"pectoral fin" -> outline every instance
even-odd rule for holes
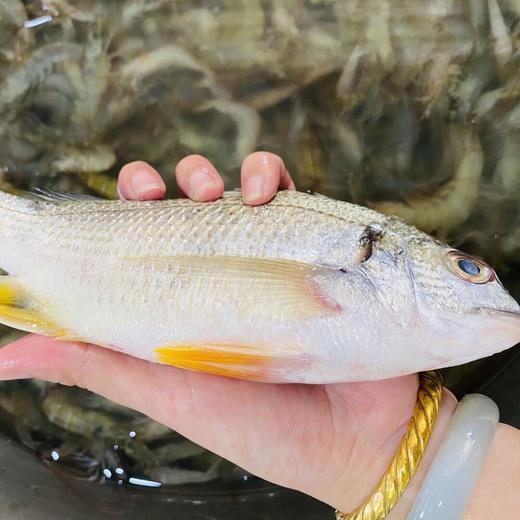
[[[65,331],[43,315],[41,311],[34,308],[31,303],[31,299],[27,293],[13,276],[0,276],[0,322],[6,325],[20,330],[58,337],[68,335]]]
[[[178,256],[156,257],[148,256],[126,258],[130,262],[138,264],[155,272],[160,271],[166,273],[169,278],[193,287],[199,287],[214,295],[226,295],[227,300],[237,307],[243,315],[272,319],[288,320],[309,318],[329,315],[338,312],[339,308],[337,304],[326,300],[321,293],[316,281],[316,276],[332,270],[301,262],[279,259],[267,259],[231,256],[179,255]]]
[[[311,362],[300,352],[280,351],[258,347],[228,344],[210,344],[208,345],[179,345],[162,347],[155,349],[159,362],[180,368],[209,373],[228,377],[266,382],[282,382],[287,379],[286,375],[295,369],[299,369]]]

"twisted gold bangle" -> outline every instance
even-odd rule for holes
[[[343,513],[336,510],[336,520],[383,520],[396,504],[400,497],[407,487],[419,464],[429,441],[438,415],[443,389],[441,375],[435,371],[419,373],[420,383],[414,413],[406,432],[387,471],[365,504],[352,513]]]

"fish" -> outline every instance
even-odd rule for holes
[[[444,244],[400,220],[368,208],[314,194],[281,190],[267,205],[246,206],[237,190],[214,202],[201,203],[183,199],[143,202],[97,200],[50,193],[28,198],[0,192],[0,268],[8,274],[0,277],[0,323],[16,328],[65,340],[95,344],[152,362],[218,375],[261,382],[317,384],[376,380],[465,363],[510,348],[520,341],[520,308],[487,263]]]

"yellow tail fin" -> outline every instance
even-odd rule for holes
[[[25,331],[58,337],[66,335],[65,331],[51,321],[44,317],[40,311],[31,307],[31,299],[21,285],[17,282],[16,277],[10,276],[0,276],[0,322],[11,327]]]
[[[15,304],[17,298],[16,291],[11,282],[11,277],[5,276],[0,278],[0,306],[11,306]]]

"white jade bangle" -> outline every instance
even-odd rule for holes
[[[453,416],[451,422],[419,492],[411,511],[408,516],[407,520],[460,520],[467,506],[495,432],[499,416],[498,406],[490,399],[480,394],[469,394],[461,400]]]

